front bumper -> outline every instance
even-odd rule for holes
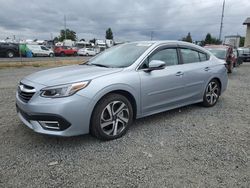
[[[39,93],[34,94],[34,95],[28,102],[24,102],[17,93],[16,98],[17,114],[20,119],[24,124],[35,132],[49,135],[62,136],[74,136],[89,133],[89,127],[91,115],[90,99],[76,94],[70,97],[58,98],[53,99],[40,97]],[[44,124],[44,122],[58,122],[58,128],[49,127]]]

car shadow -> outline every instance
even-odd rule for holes
[[[35,143],[50,145],[52,146],[57,145],[61,147],[81,147],[82,145],[87,146],[103,143],[122,142],[127,139],[125,134],[123,137],[116,140],[110,141],[102,141],[88,134],[87,135],[83,135],[68,137],[64,137],[45,135],[33,132],[33,131],[27,128],[26,127],[25,131],[26,136],[30,137],[31,140]],[[191,105],[171,110],[153,115],[138,119],[134,121],[134,122],[128,131],[128,132],[133,131],[139,131],[145,126],[153,126],[157,123],[154,122],[159,122],[173,119],[177,116],[181,115],[182,114],[186,114],[193,110],[197,109],[204,108],[197,104],[193,105]]]

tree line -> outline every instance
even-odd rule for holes
[[[209,33],[208,32],[204,40],[199,41],[201,46],[210,45],[208,44],[213,44],[217,45],[222,44],[222,41],[215,37],[214,37]],[[184,36],[181,40],[184,41],[188,42],[193,43],[192,37],[190,31],[185,38]],[[240,40],[240,47],[244,46],[245,37],[241,37]]]
[[[75,31],[68,29],[64,30],[60,30],[60,32],[59,36],[54,38],[54,41],[57,42],[61,42],[65,40],[66,39],[74,41],[77,41],[77,36]],[[114,36],[113,35],[112,29],[110,28],[109,27],[106,31],[106,35],[105,38],[108,39],[113,40]],[[96,39],[94,37],[93,39],[89,41],[95,43]],[[85,39],[80,39],[80,41],[85,41]]]
[[[54,38],[54,41],[57,42],[61,42],[65,40],[66,39],[74,41],[77,41],[77,36],[75,31],[68,29],[64,30],[61,30],[59,36]],[[210,33],[207,33],[207,34],[204,40],[199,41],[199,45],[204,46],[208,44],[216,44],[214,45],[222,44],[222,41],[217,38],[212,36]],[[113,40],[114,38],[113,33],[111,28],[108,28],[106,31],[106,33],[105,38],[108,39]],[[181,40],[184,41],[188,42],[193,43],[192,37],[190,31],[185,38],[184,36]],[[241,37],[240,40],[240,47],[243,46],[244,46],[245,37]],[[96,39],[94,38],[89,41],[90,42],[95,43]],[[85,39],[80,39],[80,41],[85,41]]]

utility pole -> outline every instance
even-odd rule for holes
[[[221,22],[220,27],[219,40],[221,41],[222,32],[223,26],[224,10],[225,6],[225,0],[223,0],[223,5],[222,9]]]
[[[154,32],[152,30],[151,32],[151,42],[153,40],[153,36]]]
[[[67,39],[66,28],[66,15],[64,15],[64,30],[65,34],[64,32],[65,36],[65,39]]]

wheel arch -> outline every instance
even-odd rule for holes
[[[212,76],[214,77],[209,78],[207,82],[208,83],[205,83],[203,90],[203,95],[205,91],[208,84],[213,80],[219,81],[218,82],[220,87],[222,90],[222,85],[223,87],[221,79],[217,76]],[[221,92],[220,90],[220,94],[221,96]]]
[[[210,83],[211,80],[215,80],[218,81],[220,88],[220,94],[221,96],[222,83],[220,79],[221,78],[215,77],[213,78],[209,81]]]
[[[98,104],[102,99],[108,95],[113,94],[118,94],[122,95],[127,98],[130,102],[132,106],[133,112],[133,118],[135,119],[137,115],[137,103],[135,98],[133,94],[130,92],[126,90],[122,89],[118,89],[114,90],[107,92],[100,97],[95,104],[93,110],[92,108],[91,117],[92,119],[93,112]]]

